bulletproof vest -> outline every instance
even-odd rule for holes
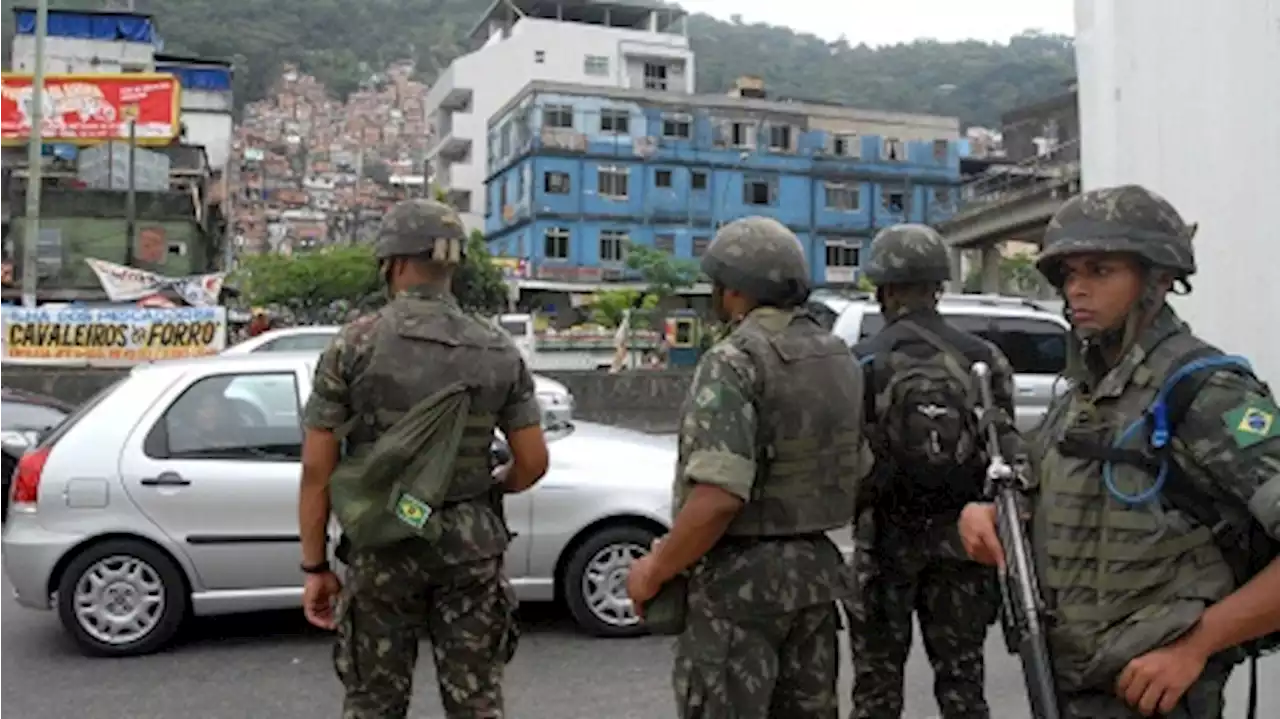
[[[464,313],[450,302],[402,295],[383,309],[372,335],[370,357],[351,384],[351,394],[358,419],[349,435],[349,452],[358,456],[423,399],[458,382],[471,388],[469,409],[458,446],[453,475],[444,501],[459,502],[486,495],[492,484],[489,453],[494,437],[496,417],[507,401],[520,368],[518,351],[499,330]]]
[[[1039,495],[1032,528],[1040,581],[1053,616],[1050,637],[1056,668],[1066,691],[1090,682],[1113,678],[1131,658],[1176,636],[1193,623],[1203,605],[1219,600],[1235,589],[1232,571],[1215,542],[1211,529],[1200,525],[1162,500],[1128,506],[1111,495],[1104,482],[1102,463],[1064,451],[1064,442],[1109,447],[1149,407],[1180,357],[1204,344],[1188,333],[1178,331],[1163,340],[1132,370],[1116,369],[1087,396],[1077,388],[1052,408],[1039,432],[1032,460],[1038,465]],[[1114,484],[1122,494],[1136,495],[1154,485],[1151,469],[1117,462],[1111,465]],[[1177,462],[1194,482],[1209,483],[1189,461]],[[1175,443],[1173,459],[1180,459],[1181,450]],[[1134,444],[1145,441],[1139,432]]]
[[[848,525],[853,518],[858,485],[870,461],[863,439],[863,375],[848,348],[806,314],[800,313],[782,330],[775,333],[748,318],[728,340],[753,359],[758,379],[755,407],[758,420],[757,474],[751,496],[727,531],[728,535],[746,537],[790,536],[826,531]]]

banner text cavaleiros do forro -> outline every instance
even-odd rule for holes
[[[82,308],[68,307],[49,310],[5,307],[3,311],[3,359],[7,362],[30,363],[77,361],[108,364],[130,364],[158,360],[214,355],[222,351],[226,344],[226,310],[222,307],[199,307],[160,309],[134,308]]]

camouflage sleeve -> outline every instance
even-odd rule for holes
[[[379,315],[374,314],[362,317],[345,326],[334,338],[320,356],[313,379],[312,390],[303,410],[303,426],[310,429],[334,430],[342,426],[352,415],[350,381],[357,357],[367,345],[367,339]]]
[[[1265,386],[1253,378],[1226,371],[1219,371],[1212,375],[1193,401],[1177,432],[1177,437],[1191,457],[1215,482],[1219,489],[1248,508],[1251,513],[1273,537],[1280,539],[1280,410]]]
[[[351,415],[350,388],[346,369],[349,365],[345,356],[350,348],[345,327],[330,343],[322,353],[318,361],[313,379],[312,390],[303,410],[303,426],[309,429],[335,430],[346,422]]]
[[[512,385],[506,402],[499,412],[497,423],[498,427],[505,434],[534,425],[540,425],[542,420],[542,412],[537,400],[534,379],[522,357],[518,357],[518,369],[516,379]]]
[[[1002,453],[1009,459],[1027,454],[1022,438],[1016,428],[1016,419],[1015,397],[1016,391],[1015,372],[1010,362],[1000,349],[992,343],[987,342],[991,355],[991,376],[993,400],[1000,413],[997,422],[997,432]],[[986,441],[985,437],[980,440]]]
[[[696,369],[680,428],[681,455],[684,459],[681,476],[688,482],[715,485],[746,501],[750,498],[756,474],[757,415],[753,402],[755,371],[753,364],[741,350],[726,342],[720,342],[705,355]]]

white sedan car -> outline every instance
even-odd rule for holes
[[[262,352],[319,351],[324,349],[342,327],[334,325],[315,325],[294,327],[271,330],[227,348],[222,355],[239,355]],[[549,378],[534,374],[535,389],[540,405],[549,418],[558,423],[569,422],[572,417],[574,401],[572,395],[564,385]]]
[[[13,480],[9,519],[3,534],[3,564],[20,605],[57,611],[64,627],[86,653],[119,656],[150,652],[167,644],[186,617],[297,607],[301,597],[297,503],[301,434],[298,409],[311,390],[316,351],[255,353],[143,365],[84,404],[21,459]],[[671,479],[675,458],[674,439],[579,422],[574,432],[553,441],[550,472],[533,490],[506,498],[506,514],[515,537],[506,555],[506,570],[523,601],[564,600],[582,629],[597,636],[622,636],[642,632],[625,593],[625,580],[632,560],[646,553],[654,538],[665,533],[671,520]],[[191,411],[219,403],[234,422],[192,432]]]

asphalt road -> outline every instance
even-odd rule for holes
[[[324,633],[309,630],[296,612],[198,620],[182,643],[166,653],[136,659],[108,660],[83,658],[63,635],[53,614],[28,610],[15,606],[5,580],[0,615],[2,622],[2,710],[22,719],[317,719],[338,716],[340,693],[329,662],[330,640]],[[674,717],[669,680],[671,653],[669,640],[654,638],[609,641],[577,635],[564,613],[550,606],[524,607],[526,634],[507,675],[509,715],[515,719],[654,719]],[[1006,654],[996,631],[988,647],[988,696],[995,719],[1016,719],[1027,716],[1018,663]],[[909,666],[907,719],[926,719],[936,716],[922,650],[918,646]],[[425,662],[418,672],[414,719],[441,718],[431,667]],[[1263,701],[1258,717],[1280,717],[1280,660],[1277,656],[1262,666]],[[1244,676],[1235,677],[1231,719],[1243,718]],[[847,702],[847,664],[842,681]]]

